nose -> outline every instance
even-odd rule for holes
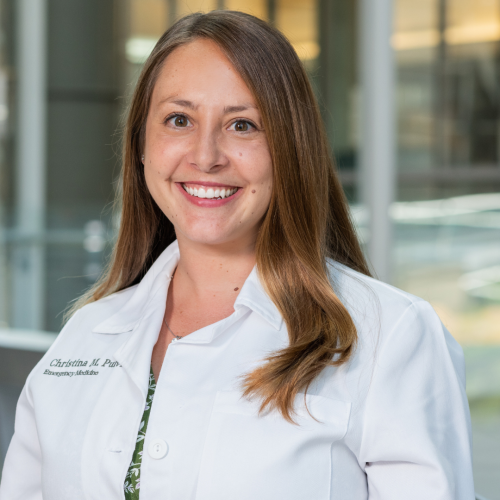
[[[212,172],[217,171],[225,167],[228,163],[228,159],[222,150],[221,146],[222,138],[220,133],[215,127],[211,129],[200,127],[199,132],[194,139],[188,160],[192,166],[203,172]]]

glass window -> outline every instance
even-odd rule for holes
[[[316,60],[320,52],[318,36],[318,25],[317,18],[318,12],[315,0],[282,0],[277,4],[276,21],[276,25],[288,38],[294,47],[301,60],[308,62]]]
[[[419,2],[397,0],[395,7],[395,23],[393,39],[397,68],[399,201],[394,204],[392,214],[395,224],[395,284],[403,289],[429,300],[447,327],[464,348],[467,368],[467,391],[471,407],[474,438],[474,470],[477,492],[492,500],[500,498],[500,463],[497,452],[500,440],[500,193],[499,123],[500,3],[488,0],[428,0]]]
[[[268,19],[268,0],[225,0],[222,6],[230,10],[234,10],[244,12],[266,20]]]
[[[10,295],[11,290],[9,249],[12,237],[12,233],[14,197],[14,171],[13,167],[14,109],[14,78],[13,43],[14,35],[12,27],[13,15],[13,4],[5,0],[0,0],[0,65],[0,329],[8,327],[10,319],[11,306]]]
[[[397,69],[398,137],[398,167],[402,169],[425,170],[432,168],[434,157],[434,111],[435,57],[439,34],[437,27],[437,0],[427,0],[420,2],[408,0],[399,0],[395,5],[395,24],[392,42],[396,52]]]
[[[178,0],[176,13],[177,17],[182,17],[191,13],[198,12],[206,12],[214,10],[218,7],[217,0]]]

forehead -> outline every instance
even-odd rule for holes
[[[153,90],[152,105],[170,97],[184,99],[203,104],[222,102],[236,104],[242,101],[255,104],[254,97],[244,81],[222,50],[211,40],[199,39],[175,49],[165,60]]]

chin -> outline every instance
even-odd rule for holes
[[[209,245],[222,245],[230,242],[235,240],[236,238],[225,232],[220,232],[214,233],[214,231],[203,231],[192,229],[182,231],[176,230],[176,234],[182,234],[182,239],[186,242],[191,242],[196,244]]]

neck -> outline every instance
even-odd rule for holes
[[[184,288],[190,289],[196,296],[201,298],[206,296],[230,294],[234,296],[235,289],[240,289],[256,263],[255,240],[246,242],[240,241],[222,246],[201,244],[186,240],[181,236],[178,240],[180,257],[175,274],[175,281]]]

